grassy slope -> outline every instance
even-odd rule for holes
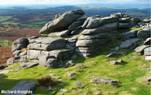
[[[0,16],[0,22],[1,24],[6,26],[11,24],[12,25],[18,26],[17,25],[19,24],[15,21],[13,20],[16,19],[10,16]]]
[[[60,91],[60,89],[65,89],[68,91],[64,94],[67,95],[80,95],[83,93],[90,93],[90,95],[95,95],[94,93],[99,90],[102,91],[103,95],[150,95],[149,92],[149,86],[146,85],[146,82],[144,82],[145,76],[147,76],[147,72],[146,68],[149,68],[150,64],[149,62],[144,61],[143,57],[138,55],[135,53],[130,53],[126,56],[118,57],[129,63],[124,65],[120,65],[116,66],[109,64],[109,59],[104,56],[106,55],[100,55],[96,57],[87,59],[83,62],[72,67],[68,68],[62,68],[56,69],[41,67],[40,66],[24,70],[19,70],[21,71],[16,70],[16,67],[18,67],[18,63],[8,68],[13,68],[13,71],[1,77],[0,85],[4,85],[6,86],[2,89],[10,89],[16,83],[20,80],[28,79],[29,80],[34,80],[38,78],[39,77],[47,75],[51,75],[59,77],[62,81],[64,83],[59,84],[56,88],[53,89],[53,91],[49,91],[43,88],[38,88],[35,93],[46,95],[44,94],[50,95],[54,93],[58,93],[56,94],[59,95]],[[93,76],[101,76],[108,77],[108,78],[120,80],[122,83],[121,87],[116,88],[109,85],[105,85],[101,84],[95,85],[90,82],[90,78]],[[82,81],[86,86],[83,89],[79,89],[75,88],[75,84],[74,83],[78,80]],[[69,80],[67,76],[68,71],[69,72],[77,72],[77,77],[73,80]],[[76,61],[79,63],[81,59]],[[80,93],[77,93],[77,89],[78,91]],[[76,94],[75,92],[76,89]]]
[[[24,24],[21,24],[21,27],[31,28],[36,29],[40,29],[44,24],[48,22],[47,20],[42,20],[44,19],[37,21],[33,22],[29,22]]]
[[[151,63],[144,60],[143,56],[141,56],[133,52],[129,52],[128,54],[118,57],[115,57],[110,59],[105,57],[106,53],[104,49],[104,52],[95,57],[86,59],[84,60],[80,58],[75,60],[74,62],[77,63],[75,66],[67,68],[60,68],[56,69],[43,67],[39,66],[28,69],[20,70],[18,70],[19,64],[15,64],[9,67],[12,71],[5,75],[0,75],[0,80],[1,78],[0,84],[1,88],[6,89],[11,89],[18,81],[23,80],[35,80],[40,77],[48,75],[55,76],[60,79],[63,81],[51,91],[49,91],[45,88],[37,88],[35,92],[38,93],[35,95],[61,95],[62,91],[60,90],[62,90],[66,91],[64,95],[95,95],[96,91],[100,91],[105,95],[150,95],[150,89],[149,85],[147,85],[144,79],[150,73],[145,69],[150,67]],[[122,83],[121,87],[114,87],[110,85],[97,84],[97,85],[94,84],[90,82],[92,76],[97,76],[120,80]],[[122,59],[128,63],[124,65],[116,65],[109,64],[110,60],[112,60],[113,59]],[[81,89],[79,88],[75,88],[75,82],[77,81],[79,80],[85,84],[85,87]],[[77,77],[75,79],[71,80],[67,77],[68,72],[75,72],[77,73]]]
[[[15,25],[16,27],[19,26],[23,28],[29,28],[36,29],[40,29],[44,24],[48,22],[48,20],[44,19],[39,20],[35,21],[30,21],[25,23],[17,21],[15,20],[18,18],[14,18],[11,16],[0,16],[0,23],[5,26],[11,25]]]
[[[78,64],[74,66],[67,68],[61,68],[55,69],[43,67],[40,66],[18,71],[17,69],[19,64],[16,64],[9,67],[9,68],[13,69],[12,71],[7,74],[2,76],[1,74],[1,79],[0,84],[1,86],[5,85],[6,86],[2,89],[9,89],[13,87],[18,81],[23,80],[34,80],[40,77],[48,75],[52,75],[57,77],[63,81],[51,91],[49,91],[45,88],[37,88],[36,91],[37,95],[60,95],[61,93],[61,89],[67,90],[65,94],[66,95],[82,95],[85,93],[90,93],[87,95],[95,95],[95,92],[99,90],[104,94],[102,95],[150,95],[150,89],[148,85],[146,83],[144,79],[148,75],[148,71],[146,69],[147,67],[148,69],[151,64],[151,63],[144,60],[143,56],[141,56],[135,53],[131,52],[127,54],[119,57],[115,57],[110,59],[105,57],[105,53],[103,53],[98,56],[91,58],[85,59],[87,60],[79,59],[78,59],[74,61]],[[94,85],[94,84],[90,82],[90,80],[92,76],[97,76],[120,80],[122,82],[121,87],[113,87],[110,85],[106,85],[100,84]],[[114,59],[118,59],[120,58],[127,62],[127,64],[123,65],[115,65],[109,64],[109,61]],[[69,72],[77,72],[77,76],[76,78],[72,80],[68,79],[67,74]],[[75,82],[77,81],[79,80],[85,84],[85,87],[81,89],[79,88],[75,88]]]
[[[2,22],[7,21],[11,19],[11,16],[0,16],[0,22]]]
[[[5,47],[11,46],[12,42],[7,40],[0,39],[0,46]]]

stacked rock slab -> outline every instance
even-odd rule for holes
[[[58,15],[51,21],[44,25],[40,31],[39,30],[40,36],[36,37],[22,38],[20,38],[13,42],[12,49],[14,55],[14,59],[20,61],[24,63],[34,62],[44,66],[52,67],[56,67],[65,66],[65,62],[69,60],[71,60],[71,58],[74,54],[79,53],[83,56],[86,57],[90,56],[98,51],[98,50],[103,49],[112,38],[112,37],[116,36],[117,32],[120,29],[119,24],[119,20],[129,24],[132,22],[130,18],[130,17],[127,16],[123,14],[114,14],[110,16],[104,17],[96,16],[92,17],[88,17],[84,15],[85,13],[81,10],[74,10],[76,11],[72,11],[66,12],[60,15]]]
[[[143,27],[142,25],[142,29],[137,32],[137,36],[140,40],[141,38],[142,43],[143,41],[142,45],[138,46],[135,50],[135,52],[140,53],[140,54],[145,56],[145,60],[151,60],[151,28],[150,19],[145,19],[144,21],[145,23]]]
[[[151,23],[150,22],[144,28],[143,30],[145,30],[144,35],[143,32],[141,33],[141,32],[139,32],[140,34],[143,38],[142,39],[146,39],[143,44],[146,46],[146,48],[144,48],[144,56],[145,56],[145,60],[150,60],[151,61]],[[151,21],[151,19],[150,20]],[[139,35],[139,34],[138,35]],[[139,37],[140,37],[140,36]]]
[[[139,46],[135,49],[135,52],[140,53],[140,54],[145,56],[145,60],[151,60],[151,37],[149,38],[148,38],[144,41],[143,45]]]
[[[81,32],[76,43],[77,51],[79,51],[79,53],[85,57],[90,56],[97,53],[99,49],[100,50],[103,49],[106,45],[107,47],[107,43],[112,40],[112,38],[116,37],[116,34],[118,34],[118,30],[124,28],[128,28],[132,27],[130,26],[132,22],[129,16],[123,14],[117,13],[119,14],[112,14],[111,16],[105,17],[98,17],[100,16],[94,17],[88,17],[86,21],[84,22],[83,26],[82,26],[84,30]]]
[[[54,65],[58,64],[59,63],[61,66],[61,63],[62,61],[67,59],[70,58],[72,51],[72,50],[67,48],[67,41],[65,39],[59,38],[43,37],[40,37],[36,38],[30,39],[29,44],[27,48],[30,49],[27,52],[27,59],[34,60],[39,60],[39,64],[41,65],[48,66],[57,67],[55,66],[53,65],[56,64]],[[58,67],[60,65],[57,65]]]
[[[55,19],[49,22],[40,30],[40,34],[42,34],[38,37],[22,38],[20,38],[13,42],[12,49],[14,56],[15,59],[22,62],[35,62],[40,64],[38,65],[41,65],[49,67],[57,67],[66,66],[65,62],[71,59],[71,58],[74,53],[74,49],[75,45],[74,46],[75,40],[76,39],[68,38],[63,38],[64,36],[68,36],[73,34],[77,34],[79,30],[81,31],[80,27],[83,23],[86,18],[84,15],[84,12],[81,10],[77,10],[75,11],[71,11],[63,13],[63,14],[56,17],[55,18]],[[24,50],[24,54],[23,52]]]

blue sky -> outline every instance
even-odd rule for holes
[[[96,3],[135,3],[133,4],[137,3],[135,4],[139,3],[143,3],[141,4],[147,3],[151,3],[151,1],[149,0],[0,0],[0,5],[11,5],[22,4],[26,4],[24,5],[28,4],[26,5],[31,4],[71,4],[72,5],[77,4],[81,4]]]

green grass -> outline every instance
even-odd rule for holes
[[[36,29],[40,29],[42,27],[44,27],[42,26],[46,24],[45,23],[49,22],[46,20],[38,20],[40,21],[30,22],[22,24],[21,23],[21,27],[31,28]]]
[[[142,30],[142,27],[133,27],[130,29],[134,30],[139,31],[137,30]]]
[[[133,52],[129,52],[129,53],[124,55],[111,58],[106,58],[106,54],[109,49],[115,46],[120,42],[116,41],[117,42],[109,45],[112,45],[107,47],[109,48],[104,48],[104,50],[95,57],[85,59],[81,58],[78,58],[74,60],[75,66],[67,68],[58,68],[56,69],[39,66],[27,69],[20,70],[16,69],[19,67],[19,63],[17,63],[8,67],[11,71],[7,74],[3,75],[0,75],[0,85],[2,89],[10,89],[18,82],[22,80],[31,80],[36,81],[36,79],[45,76],[49,75],[55,77],[61,81],[61,83],[60,83],[50,91],[47,89],[38,87],[35,92],[36,94],[37,95],[97,95],[95,94],[97,91],[101,91],[103,95],[150,95],[150,87],[145,80],[145,77],[149,75],[149,71],[146,70],[146,68],[150,68],[151,64],[150,62],[144,60],[144,57]],[[114,87],[110,85],[106,84],[94,84],[90,82],[90,81],[93,76],[97,76],[118,80],[122,83],[120,87]],[[120,59],[124,60],[127,64],[121,65],[115,65],[109,64],[110,60],[114,60],[112,59]],[[77,74],[76,78],[71,80],[66,75],[70,72],[76,72]],[[75,83],[76,81],[80,81],[84,84],[85,84],[84,88],[77,88],[75,87]],[[62,94],[62,93],[64,89],[64,94]]]
[[[0,16],[0,22],[2,22],[7,21],[11,19],[11,16]]]
[[[113,58],[116,59],[120,58],[127,62],[127,64],[123,65],[119,65],[117,66],[109,64],[109,59],[104,56],[106,55],[100,55],[96,57],[92,58],[89,58],[83,61],[83,62],[72,67],[55,69],[38,66],[33,68],[22,70],[18,70],[14,69],[18,67],[18,64],[13,65],[8,68],[13,68],[13,70],[7,74],[1,77],[0,85],[4,85],[6,86],[2,88],[5,89],[9,89],[19,81],[22,80],[34,80],[34,81],[38,78],[42,76],[51,75],[58,77],[62,80],[62,83],[61,83],[52,90],[54,91],[48,91],[47,89],[41,88],[37,88],[36,93],[40,95],[60,95],[61,91],[61,89],[65,89],[68,91],[64,94],[67,95],[80,95],[83,93],[92,93],[89,95],[95,95],[94,93],[99,90],[104,94],[102,95],[150,95],[149,91],[150,87],[144,81],[146,75],[147,77],[147,70],[144,69],[150,67],[150,63],[144,60],[144,58],[135,53],[130,53],[127,55],[116,58],[117,57]],[[101,76],[121,81],[122,83],[121,87],[114,87],[110,85],[105,85],[101,84],[95,85],[94,84],[90,82],[90,80],[92,76]],[[85,85],[85,87],[81,89],[77,88],[75,88],[74,83],[79,80],[82,81]],[[77,77],[73,80],[68,79],[67,74],[69,72],[77,72]],[[79,62],[78,60],[77,63]]]
[[[0,39],[0,46],[4,47],[8,47],[11,46],[12,42],[12,41]]]
[[[11,16],[0,16],[0,25],[7,27],[15,26],[16,27],[20,24],[18,23],[14,20],[16,19]]]

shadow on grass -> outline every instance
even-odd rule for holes
[[[4,91],[11,90],[15,85],[21,81],[32,81],[36,83],[36,86],[34,90],[33,88],[33,92],[31,92],[37,95],[55,95],[59,90],[60,92],[60,88],[61,89],[68,85],[67,83],[60,81],[57,82],[59,83],[55,84],[57,85],[51,88],[53,89],[49,90],[46,86],[44,89],[40,89],[42,88],[38,85],[38,81],[35,79],[8,79],[8,77],[6,75],[2,74],[0,74],[0,90],[0,95],[7,95],[2,93],[1,92]]]

